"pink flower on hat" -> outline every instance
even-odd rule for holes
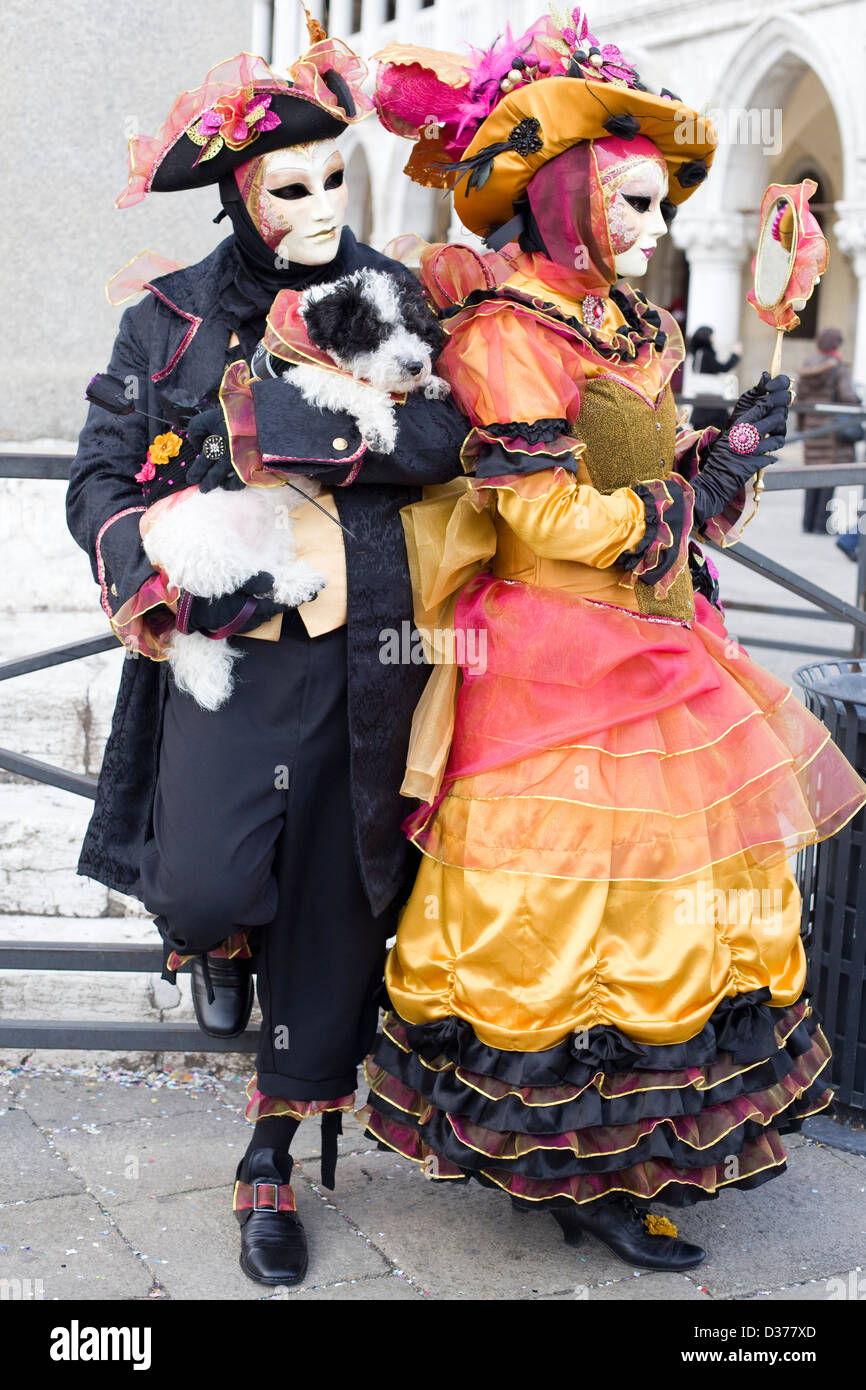
[[[572,11],[572,25],[562,29],[562,38],[572,49],[597,50],[595,61],[590,60],[594,71],[592,76],[611,81],[620,81],[629,86],[634,86],[636,75],[635,70],[626,62],[619,47],[614,44],[600,45],[598,39],[590,32],[587,18],[581,8],[577,7]]]
[[[280,125],[280,117],[270,110],[272,98],[270,94],[255,93],[252,87],[238,89],[219,100],[212,109],[202,115],[198,128],[199,133],[209,140],[219,135],[231,149],[241,149],[250,143],[261,133],[275,128]]]

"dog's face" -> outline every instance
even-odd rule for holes
[[[365,269],[327,285],[313,287],[301,297],[301,312],[310,340],[332,357],[337,364],[357,377],[387,392],[412,392],[424,386],[432,375],[434,363],[444,341],[444,334],[418,287],[380,271]]]

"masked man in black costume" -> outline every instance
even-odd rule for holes
[[[246,1117],[254,1122],[253,1139],[237,1171],[234,1204],[242,1229],[241,1267],[253,1278],[272,1285],[300,1282],[307,1267],[306,1243],[291,1189],[290,1141],[302,1117],[322,1115],[324,1179],[332,1186],[339,1116],[352,1105],[357,1065],[374,1037],[384,950],[412,873],[399,793],[411,718],[425,680],[424,666],[382,662],[382,634],[412,617],[412,598],[399,512],[429,484],[455,477],[465,426],[453,405],[410,394],[397,408],[397,444],[387,456],[369,449],[350,415],[309,406],[296,394],[289,428],[298,456],[334,465],[318,508],[306,506],[294,524],[298,552],[328,578],[318,598],[288,610],[260,594],[269,576],[252,575],[237,593],[186,602],[186,630],[227,634],[243,655],[231,700],[210,712],[178,688],[165,657],[181,597],[144,553],[140,533],[144,480],[208,481],[204,455],[182,479],[153,438],[172,423],[214,404],[227,363],[252,357],[276,292],[328,282],[366,266],[408,276],[403,267],[356,241],[345,223],[347,193],[338,136],[373,107],[360,90],[364,66],[336,40],[316,42],[282,80],[261,60],[243,54],[212,70],[202,88],[179,98],[158,137],[131,142],[131,178],[121,207],[147,194],[216,184],[234,232],[200,263],[146,282],[147,296],[124,313],[107,373],[135,403],[116,412],[104,398],[90,407],[71,474],[67,516],[73,536],[88,553],[112,627],[137,659],[126,661],[79,872],[143,901],[164,935],[167,973],[192,958],[195,1007],[203,1027],[227,1037],[246,1025],[252,998],[251,968],[256,970],[264,1024]],[[280,613],[277,641],[249,635]]]

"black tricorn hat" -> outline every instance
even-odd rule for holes
[[[130,176],[127,187],[115,202],[119,208],[136,204],[150,191],[178,191],[217,183],[237,166],[271,150],[338,137],[348,126],[372,113],[374,103],[360,90],[367,73],[366,65],[339,40],[327,39],[313,45],[292,67],[287,78],[280,78],[262,58],[243,52],[211,69],[200,88],[180,94],[156,136],[133,136],[129,143]]]

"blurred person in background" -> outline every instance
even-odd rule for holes
[[[705,324],[696,330],[687,344],[693,372],[702,375],[716,375],[720,377],[734,369],[741,359],[743,344],[739,341],[733,344],[731,353],[725,361],[720,361],[715,351],[714,330]],[[692,413],[691,424],[695,429],[703,429],[710,425],[723,430],[727,424],[730,407],[721,395],[714,398],[700,394],[697,401],[704,399],[705,403],[695,405]]]
[[[841,349],[844,340],[842,332],[837,327],[826,327],[819,332],[816,341],[816,352],[804,361],[797,384],[798,416],[799,428],[806,431],[830,424],[827,415],[809,412],[804,408],[810,404],[848,404],[859,407],[860,402],[852,383],[850,367],[842,358]],[[807,467],[852,463],[855,457],[853,432],[848,423],[840,429],[804,440],[804,462]],[[826,533],[828,513],[835,489],[830,487],[806,489],[803,523],[805,533]],[[841,437],[843,433],[851,434],[850,438]]]

